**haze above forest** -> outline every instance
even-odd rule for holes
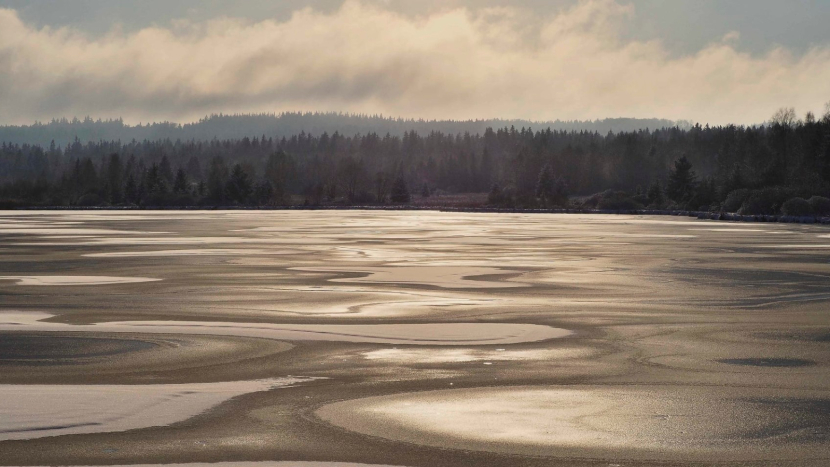
[[[590,121],[558,121],[534,122],[526,120],[504,120],[498,119],[461,121],[445,120],[417,120],[332,113],[285,113],[281,114],[214,115],[189,124],[180,124],[167,122],[130,125],[120,120],[94,120],[90,118],[56,119],[46,123],[16,126],[0,126],[0,142],[19,144],[34,144],[46,147],[53,143],[62,146],[75,142],[76,138],[82,143],[103,141],[155,141],[162,140],[203,141],[233,139],[248,137],[288,138],[303,133],[316,136],[338,133],[347,136],[371,134],[401,136],[410,131],[425,135],[435,131],[452,135],[468,133],[474,135],[484,134],[487,128],[524,128],[596,132],[602,134],[674,127],[687,128],[691,126],[688,122],[676,122],[664,119],[641,119],[619,118]]]

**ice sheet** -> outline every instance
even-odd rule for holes
[[[147,321],[111,322],[88,325],[73,325],[40,321],[53,316],[45,313],[17,312],[0,312],[0,330],[11,331],[95,332],[106,333],[155,333],[215,335],[264,338],[289,341],[332,341],[442,346],[479,345],[494,345],[533,342],[565,337],[572,333],[568,330],[541,325],[508,323],[445,323],[359,325],[289,324],[178,321]]]
[[[59,276],[0,276],[0,281],[5,280],[17,280],[16,285],[27,286],[72,286],[95,285],[105,285],[135,283],[150,282],[158,281],[162,279],[134,277],[87,276],[80,275],[74,276]]]
[[[248,393],[264,391],[308,381],[307,378],[294,377],[254,381],[166,385],[0,385],[0,440],[15,440],[74,434],[116,432],[155,426],[164,426],[188,419],[232,398]]]

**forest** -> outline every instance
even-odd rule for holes
[[[675,126],[685,128],[690,126],[689,122],[659,119],[611,118],[589,121],[578,120],[535,122],[524,120],[493,119],[485,120],[432,120],[393,118],[380,115],[370,115],[324,112],[285,112],[277,114],[213,114],[191,123],[180,124],[171,122],[161,122],[131,125],[125,123],[122,119],[62,118],[30,125],[0,125],[0,140],[8,143],[50,145],[52,141],[62,147],[78,138],[81,142],[105,140],[138,141],[149,140],[153,141],[165,139],[207,141],[215,139],[238,139],[266,134],[270,137],[287,138],[302,132],[317,135],[339,133],[345,135],[376,133],[381,135],[402,136],[406,132],[425,134],[433,132],[482,134],[487,128],[520,127],[535,126],[554,130],[599,132],[604,134],[610,131],[618,132]]]
[[[800,119],[793,109],[783,108],[762,126],[675,126],[614,132],[506,126],[490,127],[479,133],[404,130],[401,134],[379,133],[305,132],[283,137],[273,133],[233,138],[192,139],[84,140],[77,137],[67,144],[0,142],[0,207],[79,206],[321,206],[430,204],[444,198],[467,200],[459,194],[480,194],[472,204],[509,208],[546,208],[569,207],[607,210],[668,209],[734,212],[749,214],[830,215],[830,109],[822,117],[809,113]]]

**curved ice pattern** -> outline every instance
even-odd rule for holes
[[[157,426],[166,426],[195,416],[227,400],[244,394],[288,386],[310,380],[309,378],[290,377],[264,380],[197,384],[143,385],[0,385],[0,440],[19,440],[63,435],[114,432]]]
[[[16,285],[29,286],[70,286],[93,285],[104,285],[136,283],[160,281],[162,279],[135,277],[88,276],[79,275],[75,276],[47,275],[24,276],[0,276],[0,281],[7,280],[17,280]]]
[[[460,345],[499,345],[535,342],[568,336],[572,331],[543,325],[508,323],[450,323],[362,325],[288,324],[215,322],[179,321],[140,321],[110,322],[87,325],[71,325],[63,323],[42,322],[41,320],[53,316],[45,313],[1,312],[0,317],[0,330],[74,332],[194,334],[252,337],[291,341],[329,341],[394,344],[455,346]]]

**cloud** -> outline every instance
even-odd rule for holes
[[[169,27],[151,27],[128,33],[116,29],[103,36],[90,36],[71,29],[38,29],[23,22],[14,10],[0,10],[0,122],[21,123],[58,116],[124,117],[127,121],[170,120],[189,121],[211,112],[234,112],[300,110],[338,110],[412,117],[443,118],[517,117],[535,119],[587,119],[619,116],[660,117],[716,123],[751,123],[763,121],[777,108],[785,105],[818,112],[830,96],[830,47],[815,47],[797,56],[780,47],[758,57],[736,50],[737,36],[716,37],[707,48],[682,56],[671,56],[659,41],[622,40],[621,32],[636,13],[632,7],[610,0],[587,0],[548,18],[535,18],[529,10],[501,7],[473,11],[460,7],[421,16],[402,15],[375,3],[348,2],[329,14],[307,8],[295,11],[288,20],[255,22],[223,17],[204,22],[176,21]]]

